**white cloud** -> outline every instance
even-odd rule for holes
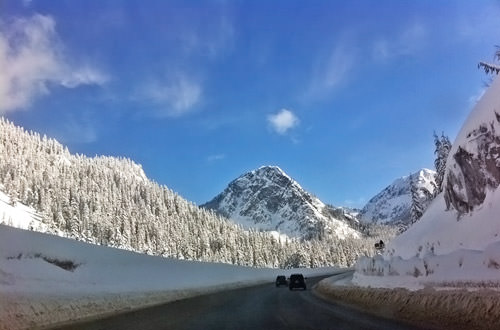
[[[279,134],[285,134],[289,130],[295,127],[299,124],[299,119],[290,111],[286,109],[282,109],[282,110],[275,114],[268,116],[268,121],[271,125],[274,130]]]
[[[81,85],[93,85],[91,84],[99,85],[103,85],[109,81],[109,77],[105,74],[89,66],[85,66],[68,73],[67,76],[62,78],[60,83],[65,87],[69,88],[73,88],[77,87]]]
[[[408,26],[399,33],[395,35],[382,37],[375,40],[372,47],[372,54],[374,59],[381,60],[385,60],[400,56],[412,55],[413,54],[424,46],[427,35],[427,29],[420,23],[416,22]]]
[[[175,117],[183,115],[192,111],[196,105],[200,102],[202,94],[202,88],[200,84],[189,78],[184,75],[177,75],[177,77],[167,82],[152,82],[140,88],[140,90],[137,94],[136,99],[152,104],[156,109],[156,114],[162,116],[171,116]]]
[[[55,22],[52,17],[36,14],[28,18],[16,18],[9,25],[0,20],[0,101],[0,114],[26,108],[39,96],[49,94],[49,85],[54,84],[70,88],[82,85],[102,85],[108,80],[107,76],[91,66],[80,68],[71,66],[63,51],[63,46],[59,40],[55,28]]]

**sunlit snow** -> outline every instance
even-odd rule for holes
[[[19,203],[14,206],[6,195],[0,192],[0,271],[0,329],[21,329],[35,324],[39,326],[44,325],[152,305],[206,293],[262,283],[272,283],[278,274],[288,275],[292,272],[300,271],[309,276],[331,273],[335,268],[288,270],[242,267],[224,264],[185,261],[151,256],[118,249],[94,245],[46,234],[11,227],[6,224],[27,228],[35,224],[39,218],[34,210]]]

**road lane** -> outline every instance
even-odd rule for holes
[[[163,329],[184,330],[213,329],[277,329],[418,329],[407,324],[397,321],[376,317],[342,305],[326,302],[314,296],[310,290],[321,278],[307,279],[308,291],[297,290],[291,291],[286,287],[276,288],[274,284],[270,284],[228,291],[192,298],[94,321],[57,328],[57,330],[159,330]]]

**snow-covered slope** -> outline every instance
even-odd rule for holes
[[[98,315],[113,313],[184,298],[209,292],[273,281],[278,274],[289,275],[293,272],[299,271],[310,276],[331,273],[335,268],[288,270],[244,267],[220,264],[178,260],[151,256],[118,249],[94,245],[46,234],[14,228],[1,224],[0,229],[0,330],[7,330],[42,328],[46,325]],[[6,202],[2,193],[0,203],[0,215],[4,215],[5,222],[21,226],[34,225],[39,216],[30,208],[18,203],[14,206]]]
[[[419,195],[424,207],[426,207],[425,203],[427,194],[433,194],[435,185],[435,171],[427,169],[421,169],[415,173],[397,179],[392,183],[371,199],[367,203],[360,212],[361,220],[365,222],[370,222],[386,224],[402,224],[406,225],[410,223],[411,207],[411,181],[416,182]]]
[[[291,237],[302,237],[308,239],[327,234],[335,235],[339,238],[350,236],[358,237],[359,233],[348,225],[349,218],[344,216],[339,210],[325,205],[322,201],[308,193],[296,182],[277,166],[264,166],[245,174],[230,183],[224,191],[202,207],[212,209],[220,213],[246,228],[252,228],[268,231],[276,231]]]
[[[41,222],[41,216],[37,214],[36,210],[23,204],[19,203],[14,203],[11,198],[5,194],[2,190],[2,186],[0,184],[0,224],[4,224],[18,228],[25,229],[29,229],[33,230],[35,228],[39,229],[43,229],[47,226]]]
[[[500,286],[500,199],[500,79],[497,78],[473,109],[458,135],[448,157],[442,193],[437,196],[423,215],[421,219],[389,244],[385,256],[372,259],[363,258],[356,266],[358,282],[367,285],[373,285],[377,282],[405,285],[411,282],[425,283],[434,282],[458,281],[467,285],[486,281],[488,285]],[[383,278],[371,275],[387,275]],[[404,277],[410,278],[405,282]]]
[[[500,194],[499,190],[500,174],[500,80],[496,79],[472,111],[456,138],[448,158],[443,187],[443,193],[439,195],[425,214],[410,230],[394,240],[392,247],[397,255],[408,256],[415,255],[417,249],[422,245],[422,254],[432,248],[436,254],[440,254],[459,249],[483,249],[489,244],[500,240]]]

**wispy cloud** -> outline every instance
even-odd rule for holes
[[[215,162],[220,161],[226,158],[226,155],[224,154],[216,154],[212,155],[209,155],[206,159],[208,163],[212,163]]]
[[[282,135],[287,133],[291,129],[297,126],[300,122],[296,115],[292,111],[285,109],[281,109],[278,113],[274,114],[268,116],[267,119],[271,126],[274,131]]]
[[[108,81],[108,76],[90,65],[83,67],[72,65],[64,53],[64,48],[56,32],[54,19],[49,16],[36,14],[28,18],[18,18],[9,23],[0,21],[0,100],[0,114],[28,107],[36,97],[50,93],[50,85],[54,84],[69,88],[73,88],[82,85],[102,85]]]
[[[61,85],[68,88],[73,88],[77,87],[81,85],[98,85],[102,86],[109,81],[109,76],[98,70],[90,66],[84,66],[74,70],[70,72],[65,76],[61,78]]]
[[[380,37],[375,40],[372,47],[372,55],[375,60],[387,60],[396,57],[409,55],[413,54],[424,45],[427,35],[427,31],[423,24],[416,22],[393,35]]]
[[[139,88],[134,98],[139,101],[147,103],[154,107],[155,114],[159,116],[165,116],[176,117],[184,115],[194,110],[195,106],[200,103],[202,95],[202,88],[201,84],[183,74],[181,74],[165,81],[157,81],[150,82]]]
[[[346,38],[340,38],[335,44],[327,53],[327,55],[317,61],[316,65],[313,71],[312,78],[306,93],[306,98],[312,99],[321,98],[331,93],[331,92],[345,83],[355,66],[355,62],[357,57],[357,51]]]
[[[233,43],[235,33],[233,25],[230,19],[224,15],[221,16],[208,22],[202,20],[196,24],[192,24],[192,22],[188,25],[179,27],[181,30],[177,36],[181,40],[181,45],[186,52],[191,53],[206,54],[212,59],[217,57],[229,49]]]

